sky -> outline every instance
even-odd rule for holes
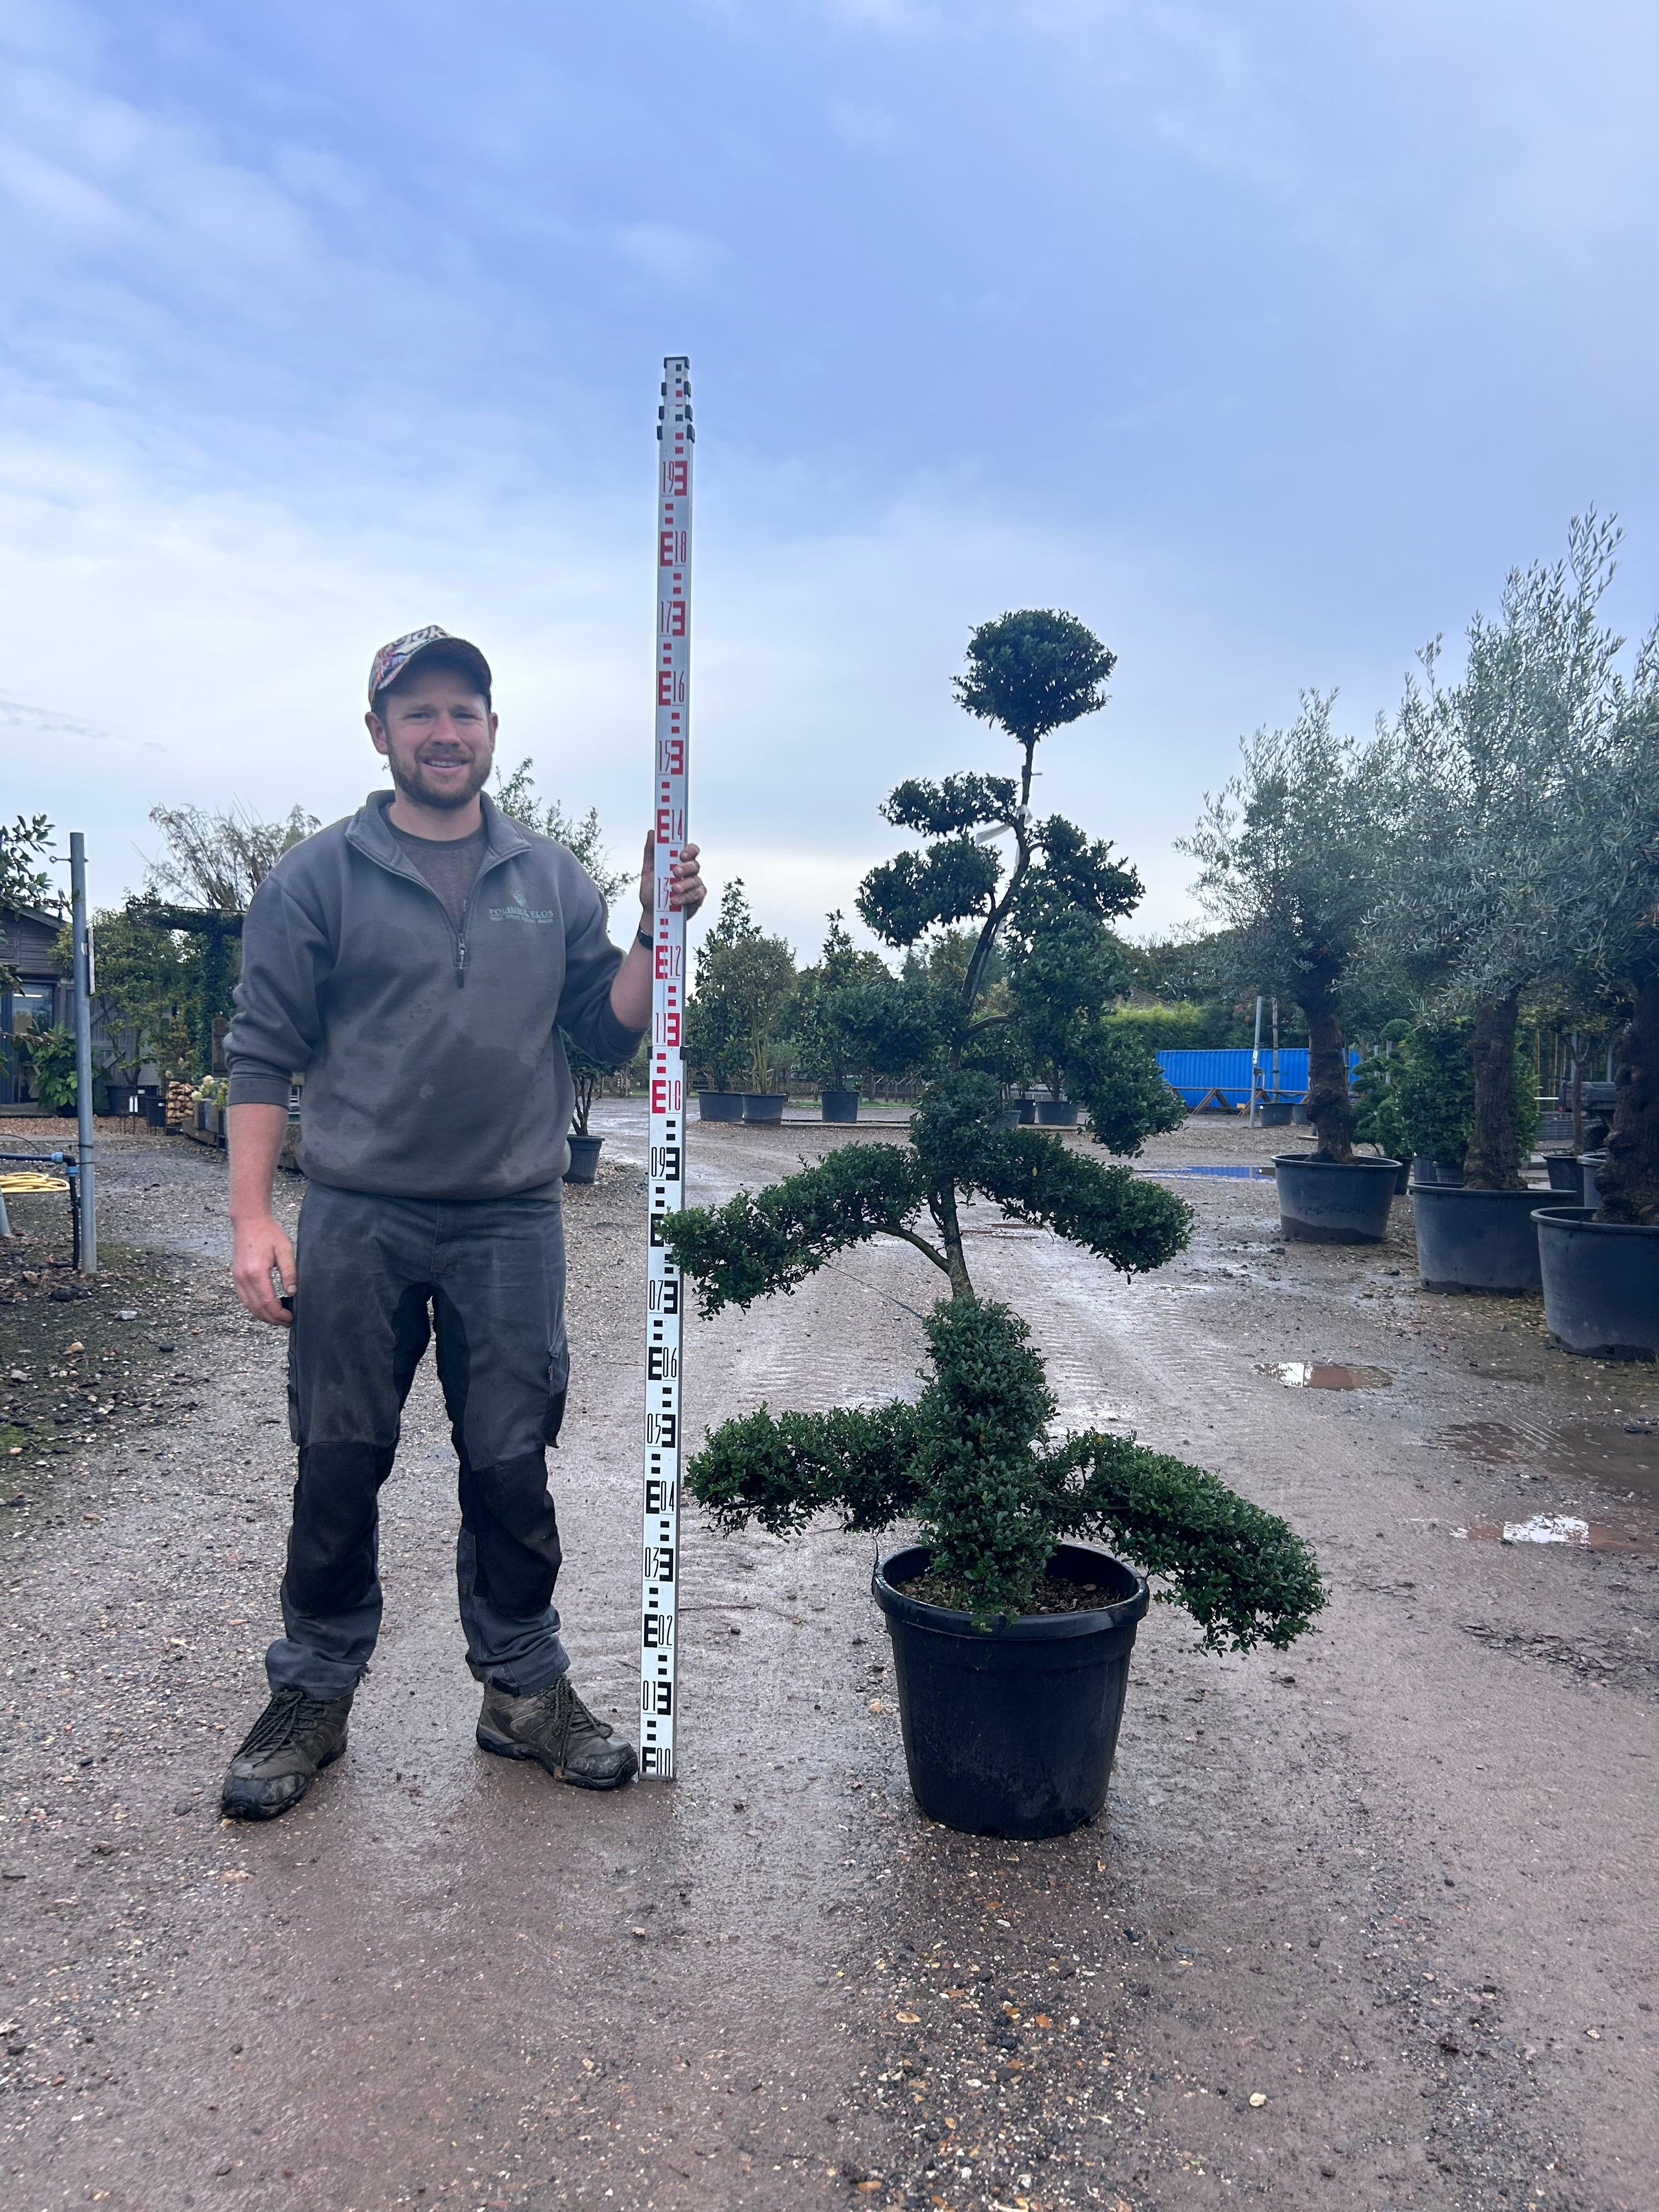
[[[139,884],[157,804],[345,814],[382,778],[361,725],[368,662],[381,641],[430,622],[476,639],[495,669],[501,757],[577,812],[594,805],[618,854],[643,834],[650,762],[654,411],[664,353],[690,354],[699,431],[694,562],[692,817],[716,885],[741,874],[758,917],[809,956],[865,869],[896,844],[876,807],[900,775],[1013,764],[1012,744],[956,708],[950,686],[972,627],[1014,606],[1065,607],[1119,655],[1106,709],[1044,741],[1038,803],[1116,841],[1148,885],[1133,930],[1164,931],[1190,914],[1190,865],[1174,848],[1253,728],[1290,722],[1303,688],[1338,691],[1338,720],[1359,734],[1394,705],[1418,647],[1495,603],[1511,565],[1559,556],[1571,514],[1616,509],[1627,532],[1613,618],[1639,633],[1659,606],[1659,484],[1654,431],[1659,14],[1621,0],[1109,4],[1109,0],[483,0],[124,6],[0,0],[0,804],[87,833],[94,903]]]

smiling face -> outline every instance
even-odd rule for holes
[[[430,666],[417,663],[378,698],[379,713],[370,712],[366,720],[376,750],[386,757],[398,793],[416,805],[447,811],[469,805],[491,773],[497,720],[471,677],[441,662]]]

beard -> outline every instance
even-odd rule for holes
[[[393,744],[389,746],[387,760],[395,789],[412,801],[434,809],[453,811],[469,805],[487,781],[493,764],[493,749],[474,757],[468,773],[458,781],[431,781],[415,751]]]

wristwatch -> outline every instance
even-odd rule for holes
[[[649,927],[642,924],[636,933],[636,942],[649,951],[654,948],[654,939]]]

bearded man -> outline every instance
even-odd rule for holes
[[[568,850],[505,817],[484,794],[497,729],[489,666],[477,647],[432,626],[393,641],[373,658],[367,726],[394,787],[285,854],[258,890],[246,920],[236,1018],[227,1037],[234,1281],[247,1311],[289,1334],[289,1401],[299,1468],[281,1602],[283,1632],[265,1655],[270,1699],[228,1767],[222,1807],[230,1818],[269,1819],[289,1810],[346,1745],[348,1714],[379,1636],[378,1492],[392,1468],[404,1401],[431,1339],[459,1464],[459,1603],[469,1667],[484,1688],[477,1742],[590,1790],[620,1787],[637,1771],[635,1751],[576,1696],[552,1595],[562,1555],[545,1458],[562,1421],[568,1378],[561,1199],[574,1095],[560,1030],[592,1057],[618,1066],[632,1058],[650,1017],[653,851],[648,839],[639,892],[645,916],[624,953],[610,942],[605,898]],[[300,1162],[307,1178],[295,1250],[271,1212],[271,1185],[295,1075],[305,1077]],[[686,845],[674,870],[673,902],[690,915],[703,902],[696,847]]]

